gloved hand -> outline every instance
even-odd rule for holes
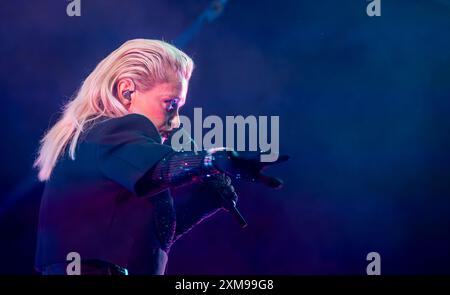
[[[261,162],[260,158],[263,153],[258,151],[254,152],[249,151],[243,152],[239,152],[221,149],[220,150],[214,149],[208,151],[210,155],[205,158],[206,163],[221,172],[238,179],[240,178],[249,181],[256,182],[260,182],[272,188],[280,188],[284,182],[277,177],[269,176],[263,173],[263,170],[268,167],[288,160],[290,156],[284,155],[280,155],[276,161],[272,162]]]
[[[238,200],[238,196],[233,186],[232,185],[230,177],[222,173],[219,174],[213,175],[205,179],[205,183],[204,185],[208,187],[218,194],[221,197],[218,201],[218,205],[226,211],[230,211],[234,207],[236,206]]]
[[[223,173],[208,176],[206,181],[206,185],[214,190],[220,197],[219,203],[221,208],[230,213],[234,216],[242,228],[246,227],[247,223],[236,206],[238,200],[238,196],[233,186],[232,185],[230,177]]]

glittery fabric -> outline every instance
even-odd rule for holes
[[[155,207],[155,225],[160,243],[161,243],[161,249],[167,252],[172,244],[175,233],[176,223],[176,215],[173,200],[168,190],[151,198],[152,202]]]
[[[177,204],[176,209],[176,215],[177,223],[174,242],[204,220],[218,212],[221,208],[225,209],[230,202],[237,202],[237,197],[234,188],[231,184],[231,179],[224,174],[218,174],[203,178],[202,182],[192,194],[192,198],[185,203]]]
[[[169,190],[156,195],[151,198],[156,210],[155,223],[161,247],[164,251],[168,252],[173,243],[200,223],[215,214],[222,208],[226,210],[228,202],[237,202],[237,196],[231,183],[231,179],[227,176],[223,174],[216,174],[208,177],[204,177],[201,181],[195,184],[193,188],[189,190],[189,194],[181,200],[173,200]]]
[[[204,152],[196,154],[193,152],[174,152],[163,158],[156,166],[152,172],[151,178],[153,183],[157,184],[161,187],[174,187],[184,185],[200,179],[201,178],[210,175],[219,173],[212,167],[206,167],[204,164],[206,153]]]
[[[155,195],[151,198],[156,210],[156,218],[155,220],[158,234],[163,250],[168,251],[173,243],[179,238],[205,219],[213,215],[222,208],[228,209],[230,202],[237,202],[237,196],[231,183],[231,179],[224,174],[220,173],[211,166],[204,166],[206,153],[202,153],[196,154],[192,152],[175,152],[169,154],[158,163],[152,171],[150,176],[151,182],[161,188],[169,188],[178,187],[196,182],[197,187],[191,193],[192,195],[187,198],[182,202],[174,202],[169,191]]]

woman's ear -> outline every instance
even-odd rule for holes
[[[117,86],[117,95],[118,99],[122,102],[123,105],[128,106],[131,102],[132,97],[132,93],[135,91],[135,87],[134,83],[131,79],[127,78],[123,78],[118,81]]]

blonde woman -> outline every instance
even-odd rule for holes
[[[261,170],[267,165],[256,160],[256,155],[246,156],[222,149],[207,151],[195,154],[191,152],[176,152],[163,142],[174,128],[179,127],[179,110],[186,102],[189,81],[194,67],[191,58],[170,44],[157,40],[138,39],[128,41],[103,59],[84,81],[74,98],[66,104],[59,120],[48,130],[43,138],[35,164],[39,171],[38,177],[45,185],[40,211],[36,260],[36,269],[43,274],[65,274],[69,272],[88,274],[164,274],[166,270],[167,255],[173,242],[201,221],[221,209],[234,210],[237,199],[229,177],[238,175],[242,178],[254,181],[261,181],[273,187],[281,185],[281,180],[261,174]],[[174,205],[169,189],[187,184],[196,185],[192,195],[183,203]],[[81,268],[67,260],[73,252],[80,256]],[[276,162],[284,161],[284,156]]]

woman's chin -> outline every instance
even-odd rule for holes
[[[170,133],[171,132],[167,131],[162,130],[164,131],[159,131],[160,135],[162,139],[162,143],[163,142],[169,138],[170,134]]]

